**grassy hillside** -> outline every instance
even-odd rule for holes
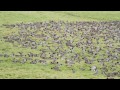
[[[17,33],[17,29],[8,29],[2,26],[2,24],[14,24],[23,22],[25,23],[34,22],[47,21],[51,20],[60,21],[58,20],[67,21],[106,21],[119,21],[120,19],[120,12],[118,11],[105,11],[66,11],[27,11],[0,11],[0,55],[1,53],[5,54],[5,53],[9,54],[13,52],[16,53],[20,51],[24,52],[25,54],[29,52],[33,52],[37,53],[39,52],[38,50],[34,50],[27,48],[21,48],[15,47],[10,43],[4,41],[2,37],[7,36],[5,35],[10,35],[14,32],[15,33]],[[27,64],[23,64],[17,63],[15,64],[10,61],[13,58],[9,57],[9,58],[0,57],[0,60],[3,60],[7,62],[0,62],[0,78],[80,78],[84,79],[95,78],[107,78],[101,74],[94,76],[93,73],[88,70],[84,71],[79,71],[76,67],[80,65],[76,65],[74,66],[76,69],[76,73],[72,73],[71,69],[65,67],[64,65],[62,68],[63,69],[61,72],[52,70],[50,69],[51,65],[46,65],[38,64],[34,65],[26,63]],[[89,67],[89,65],[85,65],[84,63],[81,63],[81,67]],[[120,77],[115,77],[118,78]]]
[[[59,21],[57,20],[72,21],[101,21],[108,20],[106,21],[115,20],[120,20],[120,12],[118,11],[111,11],[113,12],[107,11],[108,12],[102,11],[76,11],[78,12],[72,11],[38,11],[40,12],[36,11],[1,11],[0,14],[0,24],[7,23],[5,24],[10,23],[26,22],[30,22],[43,21],[54,20]]]

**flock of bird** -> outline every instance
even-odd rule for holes
[[[35,53],[31,52],[24,54],[24,52],[12,53],[10,54],[12,55],[4,54],[0,54],[0,57],[6,57],[4,58],[13,57],[12,62],[15,63],[23,63],[21,64],[27,63],[34,64],[41,63],[45,65],[49,63],[55,65],[51,69],[58,71],[62,70],[59,68],[63,65],[67,65],[67,66],[72,68],[73,73],[75,73],[75,69],[71,67],[77,63],[80,65],[82,61],[83,62],[90,65],[90,71],[95,72],[94,75],[98,75],[100,73],[106,76],[107,77],[113,77],[117,76],[120,77],[120,72],[119,68],[120,62],[120,21],[112,21],[106,22],[108,21],[100,22],[94,22],[96,21],[88,22],[81,22],[75,21],[77,22],[59,21],[45,21],[43,22],[37,22],[29,23],[27,24],[22,22],[22,23],[13,24],[9,25],[6,24],[2,25],[9,29],[17,28],[18,33],[13,33],[10,35],[5,36],[2,38],[6,41],[4,42],[9,42],[13,44],[15,47],[22,48],[26,48],[33,49],[39,51],[39,53]],[[81,68],[79,69],[85,71],[85,67]],[[17,45],[14,44],[17,43]]]

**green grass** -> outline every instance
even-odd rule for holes
[[[0,26],[3,24],[12,24],[24,22],[25,23],[31,22],[55,20],[56,21],[62,20],[65,21],[111,21],[120,20],[120,12],[118,11],[38,11],[40,12],[36,11],[0,11]],[[80,64],[75,64],[74,67],[76,69],[76,73],[72,73],[71,69],[67,68],[69,67],[63,66],[61,67],[62,71],[55,71],[50,69],[51,65],[43,66],[45,65],[38,64],[34,65],[28,64],[27,63],[23,65],[18,63],[19,64],[15,64],[11,62],[10,63],[11,58],[6,59],[4,58],[0,58],[0,59],[5,61],[7,62],[0,63],[0,78],[24,78],[22,79],[31,78],[60,78],[73,78],[77,79],[78,78],[87,79],[91,78],[95,79],[100,78],[106,78],[106,77],[100,74],[95,76],[88,70],[82,71],[75,67],[90,67],[87,65],[82,63],[79,65]],[[3,27],[0,27],[0,53],[6,53],[6,51],[9,55],[11,52],[15,52],[22,51],[25,53],[27,53],[31,51],[36,53],[39,51],[29,49],[25,49],[21,48],[13,47],[13,45],[9,43],[2,41],[1,42],[2,37],[12,33],[12,32],[16,32],[16,29],[12,29],[10,30]],[[77,49],[74,50],[77,51]],[[40,46],[39,48],[41,48]],[[118,78],[117,76],[116,78]]]
[[[61,78],[68,79],[66,78],[77,79],[81,78],[84,79],[94,78],[93,79],[97,78],[95,79],[100,78],[106,78],[101,75],[94,76],[91,72],[86,70],[87,71],[82,72],[84,71],[76,70],[76,73],[72,73],[72,71],[68,68],[65,69],[65,67],[60,67],[64,70],[60,71],[55,71],[50,69],[48,64],[48,66],[45,66],[38,64],[33,65],[29,64],[24,64],[24,65],[17,63],[19,64],[10,63],[12,62],[6,62],[8,63],[4,62],[6,63],[0,63],[0,78],[10,78],[14,79],[18,78],[27,79],[34,78],[32,79],[37,78],[41,78],[45,79],[47,78],[56,79],[54,78],[61,79],[59,78],[63,79]]]
[[[43,21],[54,20],[59,21],[57,20],[72,21],[107,21],[116,20],[120,20],[120,12],[118,11],[0,11],[0,24],[7,23],[5,24],[13,23],[26,22],[30,22]]]

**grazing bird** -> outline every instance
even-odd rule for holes
[[[0,63],[4,61],[2,60],[0,60]]]
[[[79,69],[83,71],[86,69],[82,67],[82,68]]]
[[[14,63],[16,63],[20,61],[14,58],[12,61]]]
[[[60,71],[60,68],[57,66],[55,66],[50,69],[53,69],[57,71]]]
[[[39,62],[45,65],[47,63],[46,60],[39,60]]]
[[[21,64],[23,64],[27,62],[27,59],[25,58],[23,58],[23,61],[22,59]]]
[[[91,68],[91,72],[92,71],[96,72],[97,68],[96,66],[92,66]]]
[[[0,57],[4,56],[2,55],[4,54],[0,54]]]
[[[37,60],[34,60],[29,63],[31,64],[37,64]]]
[[[4,54],[4,57],[8,58],[10,56],[8,54]]]
[[[75,69],[72,69],[72,73],[75,73],[76,72]]]

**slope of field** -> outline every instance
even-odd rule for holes
[[[77,12],[73,11],[36,11],[0,11],[0,54],[5,54],[5,53],[9,54],[13,52],[15,53],[21,51],[25,52],[23,53],[34,52],[39,52],[35,50],[31,50],[24,48],[19,48],[15,47],[10,43],[3,41],[3,37],[7,35],[11,35],[13,32],[17,33],[16,29],[7,29],[1,25],[4,24],[14,24],[23,22],[25,23],[34,22],[47,21],[51,20],[60,21],[58,20],[67,21],[117,21],[115,20],[119,21],[120,19],[120,12],[116,11],[112,12],[108,11],[81,11]],[[95,78],[106,78],[106,77],[100,74],[95,76],[92,72],[88,71],[82,71],[76,70],[76,73],[72,73],[72,71],[64,66],[61,68],[63,69],[61,72],[52,70],[50,69],[51,65],[42,65],[38,64],[34,65],[26,63],[27,64],[23,64],[17,63],[15,64],[10,61],[13,58],[8,58],[0,57],[0,60],[7,61],[5,62],[0,62],[0,78],[80,78],[84,79]],[[85,67],[89,67],[89,65],[87,66],[81,63],[81,66]],[[118,78],[120,77],[115,77]],[[76,65],[75,67],[77,67]]]
[[[114,12],[106,11],[107,12],[103,11],[76,11],[78,12],[72,11],[38,11],[40,12],[36,11],[14,11],[16,12],[12,11],[1,11],[0,14],[0,24],[6,23],[7,24],[11,23],[26,22],[31,22],[42,21],[55,20],[59,21],[57,20],[72,21],[101,21],[108,20],[106,21],[115,20],[120,20],[120,12],[118,11],[112,11]]]

